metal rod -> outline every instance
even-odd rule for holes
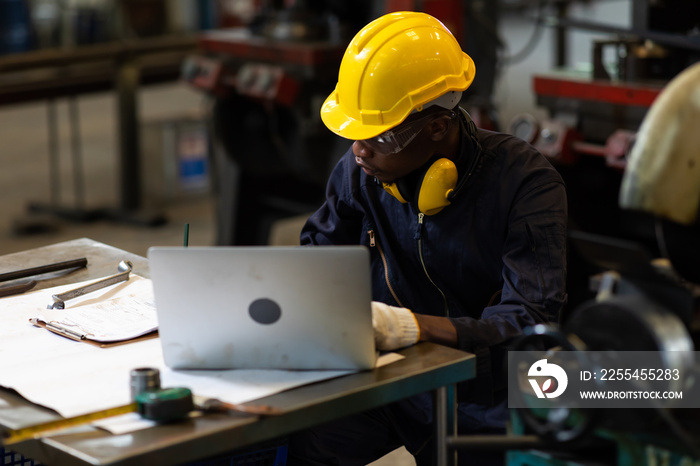
[[[125,57],[118,65],[116,84],[118,99],[119,130],[121,135],[120,145],[121,181],[121,208],[127,211],[134,211],[140,208],[141,197],[140,158],[138,115],[138,88],[140,77],[140,71],[134,57]]]
[[[47,113],[49,156],[49,176],[50,202],[55,205],[60,205],[60,174],[59,151],[58,132],[56,110],[56,103],[54,99],[49,99],[47,103]]]
[[[613,34],[617,34],[625,36],[635,36],[640,38],[649,39],[658,43],[685,49],[694,50],[700,50],[700,42],[697,38],[683,35],[659,32],[642,29],[628,29],[616,26],[568,18],[563,18],[549,17],[544,20],[546,25],[567,28],[575,28]]]
[[[527,449],[538,448],[553,448],[558,445],[554,442],[550,442],[544,441],[536,435],[465,435],[448,437],[446,445],[449,450],[478,450],[483,451],[494,450],[498,451]],[[571,448],[571,445],[561,445],[562,449]]]
[[[560,24],[555,27],[555,39],[554,43],[555,49],[555,66],[561,68],[567,66],[568,50],[568,32],[566,27]],[[567,0],[562,2],[556,2],[555,6],[557,17],[560,20],[568,17],[569,3]]]
[[[7,285],[0,287],[0,297],[10,296],[11,295],[20,294],[30,290],[36,286],[37,282],[33,280],[26,281],[11,285]]]
[[[79,209],[84,207],[85,201],[82,164],[82,149],[80,133],[79,118],[78,98],[74,95],[69,98],[69,105],[73,155],[73,172],[76,207]]]
[[[29,277],[42,274],[74,268],[83,267],[87,265],[87,258],[79,258],[70,260],[24,269],[0,274],[0,282]]]
[[[448,416],[447,412],[448,396],[446,387],[440,387],[433,391],[433,402],[435,438],[435,442],[436,462],[437,466],[447,466],[455,462],[449,462],[448,450],[446,441],[448,429]]]
[[[121,261],[118,267],[119,273],[106,277],[98,281],[58,294],[52,296],[53,302],[47,306],[50,309],[65,309],[65,301],[72,299],[123,281],[127,281],[129,278],[129,274],[132,270],[133,266],[130,261]]]
[[[143,55],[148,54],[175,52],[186,50],[196,50],[198,39],[198,35],[192,34],[187,36],[177,35],[132,39],[122,39],[107,43],[82,45],[78,47],[55,48],[43,50],[30,51],[19,54],[11,54],[0,57],[0,72],[4,73],[39,68],[39,67],[66,66],[77,63],[95,61],[112,60],[127,54]]]

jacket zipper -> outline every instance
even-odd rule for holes
[[[419,259],[422,266],[424,272],[426,276],[435,289],[439,292],[443,300],[444,309],[446,318],[450,316],[448,302],[446,296],[439,286],[434,282],[429,273],[425,264],[423,253],[423,243],[422,239],[424,218],[425,214],[421,212],[418,215],[418,237],[417,242]]]
[[[389,278],[389,271],[388,266],[385,255],[381,247],[377,242],[375,237],[375,233],[374,229],[369,229],[367,233],[369,237],[370,243],[370,247],[376,247],[380,255],[382,262],[383,262],[385,279],[390,292],[397,303],[401,307],[405,307],[401,302],[394,290]]]

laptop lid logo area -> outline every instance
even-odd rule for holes
[[[250,317],[256,322],[260,324],[267,325],[273,324],[279,320],[282,314],[281,307],[273,300],[266,298],[255,299],[249,306],[248,310]]]

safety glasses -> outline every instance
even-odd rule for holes
[[[380,135],[362,141],[375,152],[382,154],[396,154],[405,148],[427,125],[431,121],[443,116],[455,117],[455,112],[445,112],[433,113],[380,134]]]

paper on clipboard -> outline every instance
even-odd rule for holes
[[[72,301],[70,306],[65,309],[45,309],[29,320],[34,324],[75,340],[86,340],[104,343],[121,342],[137,338],[155,331],[158,325],[151,280],[132,274],[128,281],[119,284],[96,297],[87,295],[84,299]],[[52,289],[44,290],[49,297],[54,293]]]

